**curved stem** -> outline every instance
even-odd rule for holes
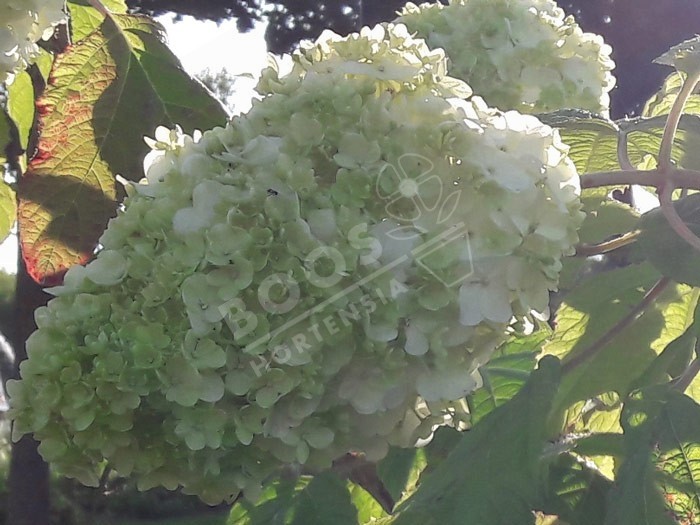
[[[627,133],[620,133],[617,146],[617,151],[618,161],[622,169],[626,171],[629,170],[635,170],[635,167],[631,163],[629,159],[627,146],[628,142],[627,137]]]
[[[659,170],[663,173],[667,173],[672,165],[672,157],[671,157],[674,140],[682,115],[683,109],[687,101],[700,80],[700,71],[687,77],[670,110],[664,130],[660,147],[658,163]]]
[[[636,241],[641,232],[637,230],[635,231],[626,233],[608,241],[596,244],[581,244],[576,247],[576,256],[586,257],[608,253],[614,250],[628,245]]]
[[[682,374],[672,382],[673,388],[681,392],[685,392],[700,371],[700,357],[693,360]]]
[[[672,181],[675,188],[700,189],[700,171],[680,168],[672,168],[665,176],[659,169],[651,170],[634,170],[594,172],[580,177],[581,185],[582,189],[609,186],[627,185],[632,184],[659,188],[668,180]]]
[[[683,239],[697,250],[700,251],[700,239],[687,225],[678,214],[672,200],[672,194],[675,187],[672,181],[668,181],[663,187],[659,193],[660,207],[664,216],[673,230]]]
[[[564,363],[562,367],[562,374],[570,373],[582,364],[588,361],[596,355],[602,350],[618,335],[625,329],[635,322],[654,302],[666,288],[671,281],[665,277],[658,280],[647,292],[642,299],[628,314],[588,347]]]

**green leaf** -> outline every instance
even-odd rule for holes
[[[8,116],[4,111],[0,111],[0,175],[4,176],[4,166],[7,162],[7,157],[6,150],[11,140],[11,124]]]
[[[352,482],[348,482],[347,487],[353,505],[357,511],[357,517],[355,523],[363,524],[371,522],[374,519],[387,517],[389,516],[373,496],[367,491],[360,486]]]
[[[89,4],[88,0],[68,0],[67,4],[70,15],[71,34],[73,42],[79,42],[98,29],[103,22],[105,17]],[[104,6],[113,13],[118,14],[126,14],[128,10],[127,6],[124,0],[101,0]]]
[[[5,151],[10,142],[11,138],[10,122],[5,112],[0,111],[0,242],[4,241],[9,234],[12,227],[16,221],[17,207],[15,191],[3,180],[5,173],[5,165],[7,160]]]
[[[624,437],[621,432],[611,432],[595,433],[578,438],[572,450],[581,455],[589,457],[598,456],[609,456],[621,458],[624,456]]]
[[[473,424],[477,424],[482,418],[495,409],[512,399],[527,381],[537,362],[537,355],[540,351],[545,340],[550,336],[551,332],[548,328],[543,328],[528,336],[514,337],[497,350],[488,363],[480,367],[479,371],[483,380],[483,386],[467,397]]]
[[[559,457],[557,461],[550,467],[548,486],[549,490],[542,509],[547,513],[557,515],[571,525],[599,525],[603,522],[606,512],[606,498],[612,483],[593,469],[586,466],[575,460],[572,456],[566,454]]]
[[[636,167],[644,165],[649,157],[657,157],[666,120],[665,116],[655,114],[649,118],[623,119],[613,122],[586,112],[575,110],[566,110],[542,115],[543,122],[559,129],[563,141],[570,146],[569,154],[580,173],[616,170],[620,168],[617,153],[619,140],[625,141],[627,154],[631,164]],[[685,115],[681,120],[675,140],[672,158],[680,166],[692,169],[700,165],[698,149],[700,145],[700,119],[695,115]]]
[[[391,447],[386,457],[377,464],[377,473],[384,486],[395,502],[401,501],[405,494],[414,489],[420,473],[426,467],[426,461],[425,454],[423,449],[410,449]]]
[[[581,243],[598,243],[606,240],[613,236],[627,232],[633,229],[639,217],[638,213],[630,206],[608,196],[612,188],[590,188],[582,191],[581,197],[583,208],[587,215],[579,232],[579,238]]]
[[[631,206],[609,196],[612,190],[621,189],[621,187],[593,188],[582,190],[581,199],[586,216],[578,233],[580,242],[587,244],[596,244],[633,230],[639,218],[638,212]],[[585,278],[590,277],[594,266],[601,266],[601,261],[596,261],[582,257],[567,257],[562,260],[563,267],[561,272],[559,285],[560,291],[566,291],[581,283]],[[622,248],[607,256],[608,263],[614,257],[627,257],[626,253],[630,248]]]
[[[358,521],[357,510],[352,503],[346,484],[330,471],[314,477],[304,490],[297,495],[293,510],[293,517],[289,525],[327,525],[331,523],[335,525],[357,525]]]
[[[642,232],[638,238],[638,245],[644,256],[664,275],[676,281],[696,286],[700,284],[700,254],[673,230],[659,208],[655,208],[644,214],[636,226]],[[696,235],[700,233],[700,194],[696,193],[674,201],[674,206],[680,217]]]
[[[641,388],[668,382],[671,378],[680,376],[689,364],[696,347],[700,333],[700,303],[695,308],[692,323],[684,333],[669,343],[658,357],[654,360],[640,377],[634,382],[634,388]],[[693,293],[698,296],[700,290],[694,288]]]
[[[15,191],[5,182],[0,180],[0,242],[4,241],[10,233],[12,227],[16,220],[17,205]]]
[[[589,400],[582,404],[575,404],[567,413],[569,417],[567,427],[567,432],[572,432],[581,434],[585,434],[593,432],[621,432],[621,428],[619,424],[619,417],[621,412],[622,404],[619,397],[616,393],[612,392],[597,396]]]
[[[227,525],[288,525],[293,504],[298,494],[306,488],[310,480],[309,476],[293,480],[286,479],[275,481],[266,487],[256,505],[244,499],[237,502],[228,518]]]
[[[667,384],[635,392],[626,402],[622,420],[626,446],[626,455],[608,502],[609,511],[604,525],[637,525],[641,523],[658,524],[697,523],[700,516],[700,406],[688,397],[674,390]]]
[[[239,501],[234,507],[227,521],[228,525],[326,525],[331,523],[341,525],[358,525],[358,511],[353,502],[363,505],[363,513],[379,512],[368,498],[372,497],[351,483],[347,483],[332,472],[328,471],[313,477],[305,476],[295,479],[276,480],[265,488],[259,500],[254,504],[245,500]]]
[[[639,167],[645,162],[645,158],[653,157],[655,166],[656,157],[659,151],[667,118],[667,114],[648,118],[642,117],[630,120],[626,119],[618,121],[620,129],[620,135],[626,137],[628,154],[630,161],[634,166]],[[697,151],[700,146],[700,116],[687,114],[682,116],[675,137],[671,157],[677,166],[689,169],[694,169],[700,166],[700,156]]]
[[[569,155],[574,162],[579,173],[586,173],[619,169],[617,157],[618,127],[614,122],[581,110],[564,110],[538,116],[544,123],[558,129],[562,139],[570,148]]]
[[[7,112],[18,130],[20,145],[26,151],[28,144],[30,135],[33,124],[35,112],[34,101],[34,89],[30,75],[25,71],[17,74],[12,84],[9,85],[7,89],[8,93]]]
[[[399,511],[392,523],[396,525],[517,525],[535,524],[533,510],[540,497],[541,482],[545,474],[540,459],[545,443],[544,429],[552,398],[559,382],[559,362],[555,359],[547,358],[542,360],[526,385],[510,402],[494,410],[469,432],[463,433],[458,445],[444,462],[425,476],[416,492],[399,507]]]
[[[560,440],[564,443],[572,443],[574,447],[569,450],[585,456],[590,463],[595,465],[601,474],[609,479],[614,479],[617,457],[620,451],[616,449],[613,453],[609,450],[597,451],[587,440],[594,440],[602,437],[615,436],[623,431],[619,421],[622,408],[622,404],[617,393],[608,393],[583,402],[576,403],[566,411],[566,420],[563,426],[566,436]],[[587,447],[581,443],[588,443],[587,452],[583,452]]]
[[[660,351],[672,340],[682,334],[692,321],[691,314],[696,305],[697,297],[690,288],[682,285],[671,285],[654,304],[647,309],[632,325],[621,331],[593,357],[573,370],[564,377],[556,402],[556,412],[562,411],[577,401],[589,399],[603,393],[613,391],[626,394],[634,380],[641,375]],[[660,276],[656,270],[648,264],[630,266],[595,275],[567,294],[555,317],[555,332],[544,348],[545,353],[558,356],[565,361],[585,350],[595,343],[629,313],[642,299],[645,294]]]
[[[678,70],[689,74],[693,74],[700,71],[700,36],[697,36],[672,47],[665,53],[653,61],[655,64],[668,65],[674,67]]]
[[[644,117],[651,117],[667,115],[670,111],[675,100],[681,89],[686,77],[684,73],[678,72],[674,72],[666,78],[662,88],[646,103],[643,113]],[[689,114],[700,115],[700,94],[692,94],[684,106],[684,113]]]
[[[71,265],[89,260],[109,218],[115,214],[117,196],[114,176],[118,174],[135,181],[143,177],[142,162],[148,150],[142,139],[144,135],[151,136],[158,125],[173,126],[178,123],[188,132],[224,124],[227,117],[225,111],[200,83],[190,78],[164,43],[162,27],[144,16],[111,15],[99,28],[55,60],[51,76],[51,81],[39,103],[41,132],[37,155],[32,159],[27,174],[20,179],[19,190],[20,200],[19,219],[22,250],[29,272],[36,281],[46,285],[57,284]]]
[[[45,83],[48,83],[49,76],[52,68],[54,58],[53,54],[41,48],[39,54],[35,59],[34,63],[38,69]]]
[[[451,427],[444,426],[439,428],[435,431],[429,444],[424,448],[426,464],[423,472],[428,472],[435,469],[448,458],[453,451],[460,443],[463,436],[463,433]]]
[[[677,166],[688,169],[700,169],[700,94],[693,94],[688,98],[683,110],[684,114],[681,118],[674,142],[672,157]],[[661,90],[647,102],[643,115],[647,117],[654,117],[661,120],[656,127],[663,127],[668,114],[681,89],[686,77],[685,73],[675,72],[666,79]],[[654,119],[646,119],[650,122]]]

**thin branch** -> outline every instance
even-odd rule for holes
[[[664,130],[660,147],[658,163],[659,170],[663,173],[668,173],[672,166],[672,150],[676,133],[683,113],[684,106],[693,92],[700,79],[700,71],[687,77],[670,110]]]
[[[673,204],[672,195],[675,185],[670,181],[667,182],[659,193],[659,198],[661,211],[671,227],[680,237],[700,252],[700,239],[687,225],[678,214]]]
[[[621,248],[635,242],[640,233],[639,229],[634,231],[626,233],[608,241],[603,242],[596,244],[581,244],[576,247],[576,256],[583,257],[588,257],[608,253],[616,249]]]
[[[624,170],[595,172],[583,175],[580,178],[582,189],[610,186],[630,185],[630,184],[660,188],[667,180],[672,182],[675,188],[700,189],[700,171],[680,168],[672,168],[665,176],[659,169],[651,170]]]
[[[656,170],[616,170],[612,171],[595,172],[583,175],[581,175],[580,180],[582,189],[607,186],[630,185],[656,186],[657,178]],[[700,172],[698,172],[697,184],[700,188]]]
[[[648,309],[667,287],[671,281],[665,277],[658,280],[647,292],[642,299],[628,314],[588,347],[564,363],[562,367],[562,373],[566,374],[571,372],[584,363],[588,361],[595,356],[602,350],[625,329],[631,325]]]
[[[676,390],[680,392],[685,392],[700,371],[700,358],[695,358],[689,365],[683,373],[677,378],[672,381],[673,387]]]
[[[621,133],[618,138],[617,151],[618,161],[622,169],[626,171],[632,171],[636,169],[631,163],[629,159],[628,150],[628,133]]]

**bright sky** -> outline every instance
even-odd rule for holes
[[[220,24],[199,21],[191,17],[184,17],[183,21],[173,22],[173,16],[162,16],[157,19],[166,29],[171,50],[180,58],[184,67],[190,74],[195,75],[208,67],[213,73],[225,68],[233,75],[252,74],[256,76],[267,63],[267,52],[264,38],[265,24],[260,24],[250,32],[243,34],[238,33],[235,21],[227,21]],[[238,78],[235,85],[236,93],[229,102],[236,112],[249,110],[255,80],[244,78]],[[16,272],[17,248],[17,236],[12,234],[4,243],[0,244],[0,269],[12,273]]]
[[[226,21],[220,24],[209,21],[203,22],[190,17],[184,17],[181,21],[173,22],[173,16],[161,16],[157,20],[165,26],[168,35],[170,48],[181,60],[185,69],[194,76],[208,67],[213,73],[225,68],[232,75],[251,74],[256,76],[267,63],[267,51],[264,38],[265,24],[259,24],[250,32],[242,34],[238,32],[235,20]],[[235,111],[246,111],[249,107],[255,80],[239,77],[236,82],[236,95],[232,100]]]

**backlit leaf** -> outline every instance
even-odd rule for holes
[[[496,408],[504,404],[517,394],[526,382],[535,366],[537,361],[537,354],[541,351],[542,345],[550,334],[550,330],[543,328],[528,336],[516,337],[499,348],[487,364],[483,365],[479,370],[483,380],[483,386],[467,397],[473,424],[475,424],[487,414]]]
[[[18,131],[20,144],[21,148],[26,150],[29,140],[30,134],[33,124],[35,111],[34,106],[34,89],[30,75],[25,71],[17,74],[12,84],[8,85],[8,97],[7,108],[8,114],[14,123]]]
[[[348,482],[347,486],[353,506],[357,509],[357,514],[356,523],[361,525],[370,522],[374,519],[387,517],[388,515],[374,497],[370,493],[360,486],[354,483]]]
[[[609,511],[604,525],[637,525],[643,523],[658,525],[682,523],[693,524],[700,521],[700,406],[690,398],[674,390],[667,385],[662,385],[635,392],[625,403],[622,420],[626,445],[626,455],[608,502]]]
[[[685,332],[668,344],[661,353],[635,382],[635,388],[641,388],[668,382],[671,378],[680,376],[690,363],[700,336],[700,303],[692,314],[692,322]],[[695,288],[693,292],[696,296],[700,293],[700,289]]]
[[[0,242],[4,241],[9,234],[11,229],[15,222],[16,218],[17,205],[15,192],[5,181],[0,181]],[[0,167],[0,173],[2,170]]]
[[[11,139],[11,126],[8,115],[4,111],[0,111],[0,175],[4,175],[4,165],[7,161],[6,151]]]
[[[667,77],[660,91],[653,96],[646,104],[643,112],[643,116],[648,117],[652,117],[666,115],[669,113],[676,98],[681,89],[686,76],[684,73],[675,72]],[[684,107],[684,113],[689,114],[700,115],[700,94],[697,93],[690,96]]]
[[[625,395],[635,379],[642,374],[659,352],[671,341],[683,333],[692,321],[692,313],[696,306],[697,296],[689,287],[681,285],[671,285],[652,306],[631,325],[622,330],[593,357],[565,375],[557,396],[556,410],[563,410],[575,402],[592,398],[603,393],[614,391]],[[566,361],[594,344],[630,312],[642,299],[645,294],[661,275],[649,264],[630,266],[595,275],[569,293],[556,313],[554,334],[544,348],[546,353],[555,355]]]
[[[445,461],[425,476],[415,494],[399,507],[397,516],[390,522],[395,525],[520,525],[535,524],[535,504],[541,497],[540,491],[545,473],[540,459],[545,441],[545,425],[554,392],[558,386],[559,366],[557,359],[548,358],[542,360],[526,385],[510,402],[494,410],[470,431],[463,433],[459,443]]]
[[[205,129],[225,123],[226,113],[201,84],[189,77],[163,42],[162,28],[149,18],[138,16],[114,15],[104,20],[100,28],[56,58],[47,90],[39,102],[41,131],[38,150],[19,186],[20,201],[19,218],[22,250],[29,273],[36,281],[46,285],[57,284],[71,265],[89,260],[109,218],[115,214],[117,195],[114,176],[118,173],[133,181],[142,178],[142,161],[148,150],[142,136],[151,136],[158,125],[180,125],[189,132],[196,128]]]
[[[538,116],[544,123],[558,129],[562,139],[570,148],[569,155],[575,164],[578,172],[582,174],[586,173],[619,169],[617,153],[618,130],[615,123],[584,111],[576,110],[565,110]]]
[[[653,61],[657,64],[673,66],[678,70],[690,74],[700,72],[700,35],[672,47],[665,53]]]
[[[15,191],[6,183],[2,179],[5,173],[5,165],[7,161],[5,151],[10,141],[10,123],[6,114],[0,111],[0,243],[8,236],[11,228],[16,220],[16,212],[17,208]]]
[[[68,0],[67,4],[70,14],[71,35],[74,42],[82,40],[100,27],[105,17],[91,6],[87,0]],[[123,14],[127,13],[127,6],[124,0],[101,0],[104,6],[113,13],[118,14]]]
[[[583,190],[581,196],[583,208],[587,215],[579,232],[580,243],[598,243],[604,241],[613,236],[632,230],[638,219],[639,215],[632,207],[608,196],[613,188],[595,188]]]
[[[582,464],[569,455],[565,454],[558,458],[556,462],[550,467],[548,484],[549,492],[544,504],[544,510],[548,513],[557,515],[571,525],[601,525],[606,513],[606,496],[613,484],[593,469]]]

